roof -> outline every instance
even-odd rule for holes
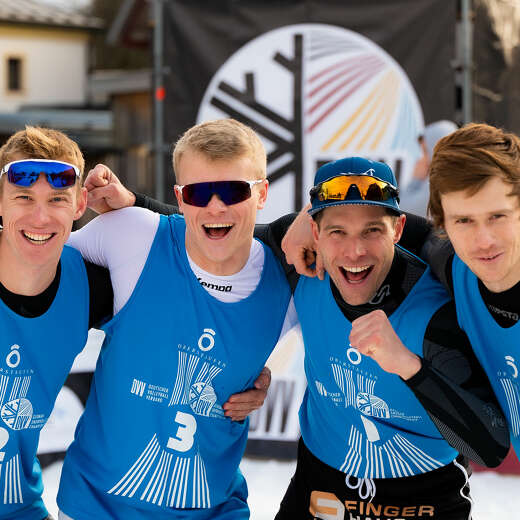
[[[86,15],[73,10],[58,6],[40,3],[34,0],[0,0],[0,23],[5,22],[20,24],[38,25],[88,30],[97,29],[101,29],[104,24],[102,19]]]

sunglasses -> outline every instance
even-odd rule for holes
[[[41,174],[45,174],[48,182],[54,189],[61,189],[73,186],[80,175],[79,168],[71,164],[65,162],[43,159],[28,159],[10,162],[3,167],[0,172],[0,178],[3,174],[7,174],[7,178],[9,182],[18,186],[29,187],[35,183]]]
[[[184,202],[192,206],[203,207],[207,206],[214,194],[217,195],[225,205],[233,205],[245,201],[251,197],[251,190],[252,186],[265,182],[265,178],[261,180],[247,181],[238,180],[203,182],[184,185],[175,185],[175,189],[180,193]]]
[[[347,200],[347,196],[354,199],[358,199],[360,195],[362,200],[380,202],[395,198],[398,200],[398,189],[391,184],[376,177],[365,175],[343,174],[338,176],[331,178],[310,189],[310,194],[311,200],[316,198],[320,201],[340,201]],[[352,191],[352,186],[356,188],[358,192]]]

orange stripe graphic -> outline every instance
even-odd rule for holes
[[[384,92],[379,101],[379,105],[383,102],[379,109],[377,114],[372,123],[368,127],[356,148],[357,151],[361,150],[365,145],[369,138],[373,136],[376,129],[381,123],[385,114],[392,110],[392,106],[395,100],[394,94],[398,84],[395,74],[392,75]],[[365,123],[369,120],[366,117]]]
[[[386,79],[392,73],[387,72],[380,82],[376,85],[357,109],[349,118],[332,136],[322,147],[322,151],[327,151],[356,118],[360,115],[382,88]]]
[[[396,78],[396,83],[392,91],[390,100],[386,107],[385,116],[381,125],[381,129],[379,131],[376,135],[370,147],[371,150],[376,150],[382,138],[388,127],[392,117],[395,112],[397,108],[397,103],[398,95],[400,91],[399,87],[400,83],[399,78]]]

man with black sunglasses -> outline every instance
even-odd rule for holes
[[[250,388],[280,336],[291,294],[283,272],[270,250],[252,238],[257,210],[263,207],[267,195],[266,156],[261,141],[252,130],[232,119],[203,123],[188,130],[175,146],[173,161],[177,177],[176,196],[184,218],[177,216],[163,217],[134,207],[100,216],[76,233],[71,242],[88,258],[110,268],[114,289],[114,318],[103,326],[107,336],[95,373],[91,393],[63,467],[59,495],[60,518],[84,519],[193,518],[199,519],[248,518],[247,488],[238,467],[246,444],[248,424],[227,421],[223,405],[231,393]]]

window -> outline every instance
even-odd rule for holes
[[[9,57],[7,60],[7,88],[9,92],[18,92],[22,90],[22,59],[17,57]]]

